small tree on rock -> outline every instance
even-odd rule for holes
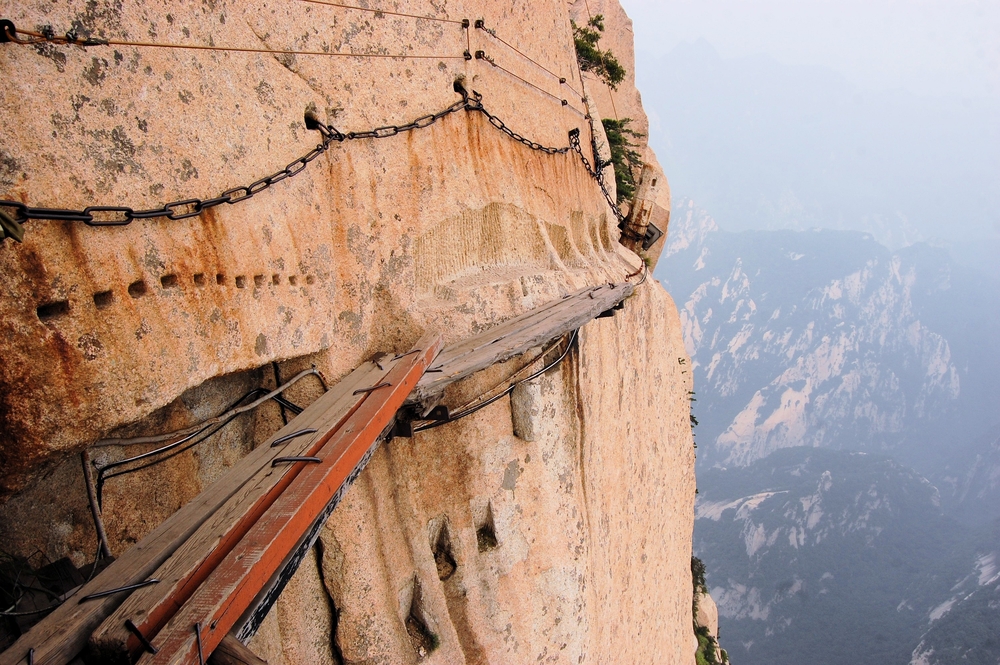
[[[612,90],[616,90],[618,85],[624,80],[626,71],[610,50],[603,51],[598,47],[604,29],[603,16],[599,14],[592,17],[588,22],[586,26],[580,27],[573,22],[574,41],[579,65],[581,70],[591,72],[606,82]]]

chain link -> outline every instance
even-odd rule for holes
[[[580,133],[580,129],[574,129],[569,132],[571,149],[577,152],[584,166],[588,172],[598,183],[607,203],[611,208],[619,222],[622,223],[626,218],[610,193],[604,179],[604,168],[611,162],[601,162],[599,156],[595,155],[595,159],[597,162],[597,168],[592,168],[591,163],[583,153],[579,137]]]
[[[579,128],[569,132],[570,146],[559,148],[546,146],[531,140],[512,130],[498,117],[487,111],[478,92],[469,93],[456,86],[463,99],[436,113],[422,116],[405,125],[389,125],[365,131],[342,133],[331,125],[325,125],[308,113],[305,118],[307,129],[319,131],[323,141],[305,154],[281,169],[248,185],[231,188],[210,199],[191,198],[166,203],[161,208],[140,210],[125,206],[90,206],[82,210],[30,207],[18,201],[0,200],[0,220],[13,229],[28,220],[45,220],[79,222],[96,227],[129,225],[133,220],[162,218],[178,220],[194,217],[211,208],[224,204],[232,205],[249,199],[278,183],[299,174],[334,143],[350,140],[389,138],[398,134],[428,127],[444,117],[463,110],[483,114],[492,126],[530,149],[550,154],[565,154],[572,150],[578,153],[589,174],[598,182],[605,198],[619,220],[625,219],[605,185],[602,168],[594,170],[580,147]],[[14,232],[0,233],[0,242],[6,235],[21,241]]]

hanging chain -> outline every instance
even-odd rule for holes
[[[607,188],[604,178],[604,168],[612,162],[601,162],[595,151],[595,159],[598,163],[596,169],[591,166],[590,162],[584,154],[581,147],[580,140],[580,131],[578,128],[569,131],[569,138],[572,150],[577,152],[584,166],[588,172],[598,183],[607,203],[611,208],[619,222],[623,222],[626,218]]]
[[[300,173],[335,142],[341,143],[348,140],[389,138],[398,134],[428,127],[446,116],[461,111],[482,113],[492,126],[530,149],[550,154],[565,154],[572,150],[578,153],[587,171],[598,183],[606,200],[619,220],[625,219],[606,187],[601,169],[594,170],[580,147],[579,128],[569,132],[570,146],[559,148],[545,146],[527,138],[509,128],[500,118],[492,114],[482,105],[482,95],[474,90],[471,95],[460,86],[455,88],[464,98],[436,113],[422,116],[405,125],[388,125],[365,131],[342,133],[332,126],[321,123],[314,115],[307,113],[304,119],[307,129],[319,131],[323,141],[305,154],[274,173],[246,185],[229,189],[210,199],[191,198],[170,202],[159,208],[138,210],[127,206],[89,206],[81,210],[32,207],[18,201],[0,200],[0,242],[7,236],[21,242],[23,238],[23,223],[28,220],[45,220],[79,222],[96,227],[129,225],[133,220],[162,218],[178,220],[194,217],[211,208],[224,204],[230,205],[246,201],[277,183]]]
[[[566,154],[570,149],[570,147],[557,148],[544,146],[521,135],[508,128],[501,119],[487,111],[481,102],[482,96],[473,90],[473,96],[466,99],[465,108],[470,111],[477,111],[486,116],[490,124],[513,139],[521,143],[530,149],[543,152],[547,154]]]

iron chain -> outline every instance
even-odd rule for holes
[[[590,175],[597,181],[608,204],[611,208],[619,222],[624,222],[625,216],[608,190],[604,178],[604,168],[610,163],[606,162],[601,162],[599,156],[595,155],[595,159],[597,162],[597,168],[592,168],[590,162],[584,154],[581,147],[579,135],[579,129],[574,129],[569,132],[569,137],[572,150],[577,152],[584,166]]]
[[[246,201],[277,183],[300,173],[334,143],[350,140],[387,138],[406,132],[428,127],[446,116],[461,111],[482,113],[492,126],[530,149],[550,154],[565,154],[572,150],[578,153],[587,171],[598,183],[607,201],[619,220],[623,219],[621,212],[605,186],[602,169],[595,170],[584,155],[580,145],[578,128],[569,132],[570,146],[559,148],[545,146],[527,138],[509,128],[500,118],[487,111],[478,92],[467,93],[464,89],[458,89],[464,98],[436,113],[422,116],[407,124],[385,126],[366,131],[342,133],[332,126],[321,123],[313,116],[307,114],[305,119],[307,128],[321,132],[322,141],[307,153],[276,172],[247,185],[231,188],[210,199],[191,198],[167,203],[160,208],[140,210],[125,206],[90,206],[81,210],[31,207],[18,201],[0,200],[0,220],[8,227],[18,227],[27,220],[45,220],[79,222],[96,227],[129,225],[133,220],[161,218],[180,220],[196,216],[209,209],[224,204],[230,205]],[[5,234],[0,232],[0,241],[5,235],[21,240],[10,230]]]

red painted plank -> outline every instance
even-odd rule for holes
[[[183,605],[212,571],[239,542],[302,470],[303,464],[283,465],[276,470],[271,467],[272,458],[288,455],[315,455],[365,400],[364,395],[351,395],[355,390],[382,382],[388,371],[367,362],[335,386],[317,402],[326,405],[325,410],[307,420],[305,412],[292,421],[289,426],[299,423],[294,432],[306,425],[317,432],[296,439],[276,449],[268,445],[277,435],[264,444],[268,452],[235,494],[206,521],[154,574],[162,582],[132,594],[91,636],[89,654],[92,660],[124,660],[137,658],[143,649],[136,636],[124,627],[129,620],[142,635],[155,635]]]
[[[156,654],[145,654],[138,662],[143,665],[199,663],[199,656],[195,628],[199,627],[202,652],[206,658],[233,627],[327,505],[348,485],[356,469],[373,448],[384,430],[390,425],[397,411],[440,349],[440,338],[435,335],[421,339],[410,357],[392,369],[385,379],[391,385],[375,390],[323,447],[317,455],[323,462],[306,465],[294,481],[152,641],[158,649]]]

